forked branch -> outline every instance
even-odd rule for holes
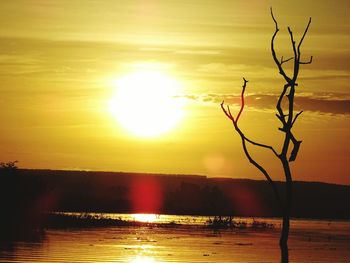
[[[311,23],[311,17],[310,17],[307,25],[299,42],[297,46],[296,45],[296,41],[295,41],[293,33],[290,27],[288,27],[288,30],[290,37],[292,47],[294,56],[290,58],[286,59],[283,59],[283,55],[280,60],[278,60],[274,45],[275,39],[279,30],[278,24],[277,21],[274,16],[272,8],[270,8],[271,16],[274,22],[275,26],[275,31],[272,37],[271,42],[271,48],[272,56],[279,70],[279,72],[284,78],[288,84],[297,86],[296,81],[299,71],[299,66],[302,64],[311,64],[313,59],[313,56],[310,57],[309,61],[301,61],[301,54],[300,49],[306,35],[309,29],[309,27]],[[292,60],[294,59],[294,70],[293,77],[289,77],[286,73],[282,66],[283,64]]]
[[[258,163],[253,159],[249,152],[247,148],[246,142],[248,142],[252,144],[253,145],[271,150],[279,159],[279,155],[276,151],[272,146],[259,143],[258,143],[247,138],[241,130],[238,125],[238,122],[239,118],[243,111],[245,105],[244,100],[244,95],[246,87],[246,85],[248,81],[244,78],[243,77],[244,83],[242,87],[241,98],[241,106],[238,114],[236,118],[235,119],[230,110],[230,108],[227,104],[227,107],[225,109],[224,100],[221,104],[221,107],[225,115],[231,120],[233,124],[235,129],[240,136],[241,137],[243,149],[248,160],[262,173],[270,184],[273,189],[276,198],[280,203],[280,197],[278,189],[268,172]]]
[[[286,83],[280,95],[276,107],[279,114],[275,114],[282,124],[282,128],[278,129],[286,133],[286,137],[283,146],[282,153],[281,157],[288,152],[288,146],[290,141],[293,147],[288,160],[290,162],[295,161],[300,147],[301,141],[298,141],[294,136],[292,132],[292,128],[298,118],[302,113],[302,111],[298,113],[294,116],[294,101],[295,87],[299,85],[295,82],[297,81],[299,70],[301,64],[311,64],[314,57],[310,57],[309,61],[301,61],[301,52],[300,50],[311,23],[311,18],[310,18],[301,38],[299,42],[296,47],[296,42],[291,28],[288,26],[288,31],[293,52],[294,57],[287,59],[283,59],[283,55],[280,61],[277,60],[277,56],[274,47],[274,43],[276,35],[278,31],[278,24],[273,14],[272,7],[271,10],[271,16],[275,24],[276,29],[274,34],[271,40],[271,47],[272,55],[277,66],[280,72],[286,81]],[[294,58],[294,68],[292,78],[286,75],[282,65]],[[282,102],[285,97],[289,98],[288,99],[288,103],[287,114],[284,113],[282,106]]]
[[[292,122],[292,126],[293,126],[297,119],[303,112],[304,111],[300,111],[300,112],[296,114]]]
[[[242,112],[244,108],[245,103],[244,102],[244,95],[246,87],[246,86],[248,82],[245,78],[243,78],[244,82],[242,87],[241,96],[241,106],[238,114],[236,120],[232,115],[229,107],[228,105],[226,110],[224,106],[224,100],[221,104],[221,107],[226,116],[236,125]]]
[[[276,37],[278,32],[279,32],[278,24],[273,14],[272,8],[270,8],[272,18],[275,24],[275,31],[272,37],[271,42],[271,47],[272,55],[273,59],[279,70],[279,73],[283,76],[287,83],[288,81],[288,84],[291,80],[286,74],[282,66],[283,62],[282,64],[283,59],[282,58],[281,62],[278,60],[276,52],[275,53],[274,42]]]

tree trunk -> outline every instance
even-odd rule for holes
[[[244,82],[241,94],[241,107],[236,118],[231,113],[229,106],[224,107],[224,100],[221,104],[221,107],[226,116],[232,121],[235,129],[241,137],[243,149],[247,158],[266,178],[271,185],[282,210],[283,214],[283,220],[279,244],[281,252],[281,263],[289,263],[288,242],[290,223],[290,218],[292,205],[293,193],[292,189],[293,185],[293,181],[289,163],[295,161],[298,154],[301,141],[297,140],[291,130],[295,122],[302,112],[294,114],[294,103],[295,87],[298,86],[297,80],[299,72],[300,65],[305,64],[312,64],[312,55],[309,61],[301,61],[301,57],[300,48],[302,44],[311,23],[311,17],[298,44],[295,42],[292,30],[288,27],[291,43],[293,50],[294,56],[288,59],[278,58],[274,47],[274,43],[276,36],[279,31],[278,24],[274,16],[271,7],[271,15],[275,25],[275,31],[271,40],[271,50],[273,59],[278,68],[280,74],[284,79],[286,83],[279,97],[276,107],[278,112],[276,115],[281,122],[282,126],[279,130],[286,134],[285,136],[281,153],[279,154],[272,146],[258,143],[247,138],[238,126],[238,121],[244,108],[244,93],[246,88],[247,80],[243,78]],[[247,143],[267,149],[271,150],[281,162],[283,168],[286,181],[285,189],[285,193],[282,199],[279,191],[267,170],[255,160],[250,154],[246,145]],[[293,76],[288,76],[284,69],[283,64],[292,60],[294,61]],[[288,105],[283,103],[285,96],[288,98]],[[283,108],[287,105],[287,115]],[[288,152],[290,152],[289,158],[287,158]],[[286,94],[289,89],[289,94]],[[291,144],[292,149],[289,148]]]
[[[289,263],[288,243],[290,224],[290,216],[292,204],[292,185],[293,183],[290,170],[289,163],[286,158],[282,158],[282,161],[286,178],[286,186],[285,184],[286,189],[285,200],[283,210],[283,219],[281,232],[280,239],[279,243],[281,252],[281,263]]]
[[[288,244],[288,240],[290,224],[290,220],[289,215],[284,215],[283,218],[283,220],[281,234],[279,243],[281,252],[281,263],[288,263],[289,261]]]

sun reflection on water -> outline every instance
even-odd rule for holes
[[[158,217],[157,215],[153,214],[132,214],[132,218],[133,217],[135,221],[142,222],[151,223],[157,221]]]
[[[154,258],[150,256],[139,255],[132,261],[130,262],[135,263],[154,263],[156,262]]]

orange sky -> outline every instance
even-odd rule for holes
[[[350,100],[349,85],[350,55],[349,1],[287,1],[210,1],[146,1],[78,1],[0,1],[0,139],[0,161],[19,160],[19,166],[29,168],[73,169],[204,174],[211,176],[240,177],[263,179],[262,175],[247,161],[240,144],[239,136],[234,133],[230,123],[221,112],[220,103],[224,97],[235,104],[244,77],[250,81],[247,90],[247,106],[239,123],[249,137],[279,147],[282,138],[277,129],[279,124],[275,116],[275,101],[283,83],[272,60],[269,47],[274,28],[269,12],[271,4],[281,28],[276,46],[279,55],[287,57],[291,51],[287,41],[286,26],[290,25],[298,38],[311,15],[313,20],[302,50],[304,56],[314,55],[314,63],[302,67],[296,97],[297,108],[306,110],[295,125],[296,136],[303,141],[297,161],[292,166],[295,180],[320,181],[350,184],[349,126]],[[159,136],[148,138],[139,137],[127,132],[111,113],[108,106],[116,91],[116,82],[126,76],[145,70],[163,73],[182,84],[178,97],[184,102],[182,119],[173,128]],[[278,163],[272,161],[273,155],[261,150],[253,152],[257,159],[267,165],[276,180],[283,178]],[[140,119],[147,112],[140,108]]]

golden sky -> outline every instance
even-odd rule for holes
[[[249,80],[247,91],[247,106],[240,120],[241,127],[250,138],[279,147],[282,138],[277,129],[279,124],[275,116],[275,102],[283,83],[273,62],[269,44],[275,27],[268,11],[272,5],[281,29],[276,46],[279,55],[287,57],[291,52],[285,28],[290,25],[299,38],[310,16],[313,20],[302,50],[304,57],[314,56],[314,63],[302,66],[296,98],[297,108],[306,110],[295,125],[296,136],[303,141],[297,161],[292,166],[295,180],[320,181],[350,184],[349,162],[350,66],[350,34],[349,2],[341,0],[330,1],[322,0],[271,1],[251,0],[245,1],[225,0],[215,1],[127,0],[109,1],[77,0],[73,1],[17,0],[3,0],[0,4],[0,161],[19,160],[19,166],[29,168],[78,169],[170,173],[187,173],[236,178],[240,177],[263,179],[262,175],[247,161],[240,144],[240,139],[219,108],[223,98],[232,103],[233,112],[244,76]],[[116,83],[125,77],[146,70],[164,74],[182,85],[176,99],[182,101],[183,116],[169,132],[150,138],[138,137],[126,131],[111,112],[109,105],[116,92]],[[270,161],[275,157],[266,151],[253,151],[258,160],[267,164],[274,179],[283,179],[277,162]],[[140,121],[150,112],[136,107]],[[132,100],[138,102],[141,96],[135,91]],[[166,110],[164,104],[159,111]]]

